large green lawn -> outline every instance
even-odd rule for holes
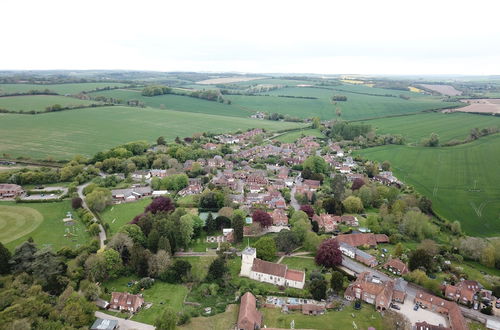
[[[85,91],[91,91],[97,88],[114,87],[126,86],[126,84],[120,83],[111,82],[109,83],[106,82],[102,83],[79,83],[57,84],[0,84],[0,94],[5,94],[23,92],[27,92],[31,90],[37,90],[42,91],[46,89],[50,91],[55,92],[62,95],[69,94],[73,95]]]
[[[288,329],[293,319],[296,329],[333,329],[337,330],[354,329],[367,329],[370,327],[377,329],[384,329],[383,322],[381,314],[377,312],[372,305],[363,304],[361,310],[356,310],[351,306],[346,307],[341,311],[328,311],[323,315],[314,316],[304,315],[299,312],[295,312],[286,314],[282,313],[280,309],[262,308],[260,310],[263,315],[263,324],[267,327]]]
[[[151,203],[151,198],[145,198],[139,200],[135,202],[118,204],[109,206],[101,213],[101,217],[104,221],[104,222],[109,224],[112,234],[116,233],[123,225],[127,224],[137,215],[144,212],[144,208]]]
[[[55,251],[65,246],[73,248],[88,243],[89,237],[85,227],[81,222],[77,221],[75,225],[69,227],[64,225],[62,219],[66,217],[66,213],[72,210],[70,201],[64,201],[55,203],[26,203],[4,202],[0,202],[0,217],[3,213],[3,218],[0,223],[6,220],[12,224],[12,222],[21,221],[23,223],[13,231],[12,228],[5,229],[4,234],[8,232],[10,237],[0,236],[1,241],[10,249],[12,249],[26,241],[29,237],[33,238],[38,247],[49,246]],[[36,219],[30,216],[33,214],[43,217],[40,219]],[[65,236],[69,230],[74,235],[70,237]],[[37,225],[33,226],[29,221],[37,221]]]
[[[427,113],[414,115],[380,119],[365,121],[364,123],[372,125],[376,129],[378,134],[400,134],[404,136],[408,143],[419,145],[422,138],[427,138],[432,133],[438,133],[441,143],[454,139],[458,139],[462,140],[468,136],[472,128],[500,127],[500,117],[461,113],[456,112],[451,114],[435,113]]]
[[[426,110],[443,108],[454,105],[453,103],[443,102],[439,98],[401,91],[373,89],[365,86],[345,86],[337,86],[346,90],[332,90],[337,87],[320,88],[300,87],[288,87],[262,93],[270,96],[257,96],[231,95],[227,96],[233,103],[246,109],[287,114],[294,117],[307,118],[317,116],[323,119],[330,119],[336,116],[337,107],[341,110],[343,120],[357,120],[405,114],[416,113]],[[330,98],[335,95],[347,95],[347,101],[333,104]],[[310,97],[314,97],[314,99],[279,97],[279,95]],[[409,100],[405,100],[399,97],[400,94],[411,95]],[[365,89],[369,89],[375,95],[368,95]],[[394,97],[383,96],[386,94],[396,95]]]
[[[138,108],[116,106],[110,107],[90,108],[31,116],[15,114],[0,114],[0,153],[7,153],[13,156],[29,156],[35,158],[45,158],[49,156],[59,159],[68,159],[77,154],[89,156],[95,153],[127,142],[141,140],[155,141],[158,136],[164,136],[171,141],[177,136],[184,137],[199,132],[229,132],[259,127],[268,130],[279,130],[300,127],[300,124],[258,120],[165,110],[149,108]]]
[[[238,117],[250,117],[255,111],[232,105],[185,96],[169,94],[151,97],[142,96],[140,90],[122,89],[117,90],[101,91],[90,94],[94,96],[100,95],[108,97],[113,97],[125,101],[133,99],[139,100],[148,106],[163,109],[168,109],[187,112],[211,114],[216,115]]]
[[[93,101],[81,100],[76,98],[54,95],[30,95],[26,96],[18,96],[0,97],[0,109],[5,109],[11,111],[20,111],[22,110],[26,112],[31,110],[40,111],[45,111],[46,107],[58,104],[63,107],[82,106],[87,106],[98,102]]]
[[[155,281],[155,284],[149,289],[142,291],[145,302],[149,302],[153,303],[152,307],[148,309],[143,309],[133,316],[132,320],[149,324],[153,324],[156,319],[163,311],[167,307],[172,308],[174,311],[179,312],[184,308],[183,302],[188,290],[186,286],[178,284],[172,284],[159,281]],[[126,284],[132,280],[137,280],[137,277],[123,277],[102,284],[108,289],[110,293],[114,291],[121,292],[127,292],[131,290]],[[120,317],[125,317],[126,314],[114,313],[113,315]],[[111,294],[110,294],[105,297],[109,301]]]
[[[391,162],[395,175],[406,183],[414,186],[421,193],[429,197],[433,203],[433,208],[437,213],[451,221],[460,220],[463,229],[470,235],[477,236],[497,236],[500,232],[500,177],[498,173],[500,161],[500,133],[492,136],[484,137],[471,143],[453,147],[444,147],[434,148],[402,146],[384,146],[362,150],[356,153],[381,162],[387,160]]]

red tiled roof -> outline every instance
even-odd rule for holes
[[[256,325],[260,328],[262,321],[262,315],[256,308],[256,298],[252,293],[248,292],[242,296],[238,318],[238,329],[249,330],[254,330]]]
[[[389,260],[384,266],[384,268],[391,267],[396,269],[400,271],[402,275],[408,272],[408,267],[405,263],[400,260],[396,258]]]
[[[285,277],[285,276],[287,272],[287,266],[282,264],[278,264],[266,261],[256,258],[253,261],[252,271],[281,277]]]
[[[290,269],[289,268],[286,272],[285,277],[286,279],[294,281],[301,282],[304,280],[304,276],[305,276],[304,272],[296,270]]]

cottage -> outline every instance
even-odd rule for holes
[[[344,215],[342,216],[341,217],[341,222],[349,226],[351,226],[355,227],[359,226],[359,224],[358,220],[355,216],[349,215]]]
[[[337,236],[336,239],[339,243],[342,242],[346,243],[354,247],[363,246],[375,247],[379,243],[388,243],[389,239],[386,235],[382,234],[364,233],[355,233],[351,234],[342,234]]]
[[[254,295],[250,292],[246,292],[241,298],[240,308],[238,317],[237,326],[237,330],[251,330],[260,329],[263,320],[262,315],[256,308],[256,299]]]
[[[240,276],[248,277],[259,282],[264,282],[282,286],[298,288],[299,289],[303,289],[305,282],[305,273],[297,270],[288,269],[288,265],[272,263],[256,258],[256,249],[248,247],[242,252],[242,264],[240,272]]]
[[[456,286],[450,285],[445,285],[444,289],[444,293],[445,297],[462,304],[466,305],[472,303],[476,300],[478,294],[483,287],[477,281],[469,280],[463,280],[455,285]]]
[[[286,213],[283,209],[274,209],[273,212],[268,213],[271,215],[271,216],[273,220],[273,225],[278,226],[287,226],[288,224],[288,217]]]
[[[14,184],[0,184],[0,198],[14,198],[19,196],[23,194],[25,192],[24,191],[21,186]]]
[[[403,262],[399,259],[395,258],[390,260],[382,267],[397,275],[403,275],[409,272],[408,266]]]
[[[112,196],[114,200],[119,201],[123,201],[127,202],[134,201],[141,198],[152,195],[152,191],[151,187],[135,187],[137,188],[118,189],[112,190]]]
[[[448,301],[439,297],[421,291],[416,293],[414,303],[422,305],[431,310],[448,316],[450,324],[452,330],[464,330],[468,329],[467,325],[458,305],[454,302]]]
[[[314,215],[311,221],[315,221],[318,225],[320,229],[324,230],[324,232],[328,233],[332,232],[336,230],[339,222],[340,222],[340,217],[328,214],[323,214],[319,215]]]
[[[143,299],[142,295],[135,295],[127,293],[117,292],[112,292],[112,297],[110,303],[110,309],[113,309],[123,311],[128,311],[132,313],[137,312],[144,303],[144,299]]]
[[[153,177],[157,177],[162,178],[167,176],[167,170],[161,169],[151,169],[150,172],[150,176]]]

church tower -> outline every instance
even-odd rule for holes
[[[250,277],[251,270],[253,265],[253,262],[256,257],[256,250],[255,248],[247,247],[242,252],[242,263],[241,267],[240,276]]]

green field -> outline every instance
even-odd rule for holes
[[[188,324],[184,325],[178,327],[178,329],[191,330],[207,329],[208,330],[229,330],[234,328],[234,326],[237,322],[239,309],[239,305],[232,304],[227,306],[226,311],[223,313],[217,314],[213,316],[207,317],[202,316],[193,318],[191,320]]]
[[[151,203],[151,198],[145,198],[138,201],[129,203],[125,203],[109,206],[101,213],[101,217],[105,223],[109,224],[112,234],[116,233],[122,226],[128,223],[137,215],[143,212],[145,207]]]
[[[121,89],[120,90],[104,91],[92,93],[91,95],[96,96],[101,95],[101,96],[118,98],[124,101],[135,99],[145,103],[145,105],[156,108],[174,110],[187,112],[211,114],[217,115],[239,117],[250,117],[255,111],[243,109],[237,106],[224,104],[217,102],[211,101],[185,96],[169,94],[150,97],[141,96],[141,91],[128,89],[127,90]]]
[[[454,103],[442,102],[439,98],[412,93],[412,97],[408,101],[397,97],[388,97],[381,95],[370,95],[355,93],[348,91],[340,91],[324,88],[288,87],[264,93],[270,96],[259,96],[231,95],[227,96],[233,104],[249,110],[281,113],[300,118],[308,118],[317,116],[324,120],[334,118],[338,106],[342,113],[342,118],[346,120],[357,120],[414,113],[432,109],[442,108],[454,105]],[[346,102],[338,102],[334,105],[331,101],[332,95],[344,95],[348,98]],[[317,99],[310,99],[278,97],[278,95],[313,97]],[[407,93],[402,91],[384,90],[388,94],[398,95]],[[370,88],[362,86],[349,86],[350,91],[356,88]]]
[[[300,127],[302,124],[219,116],[157,109],[114,106],[108,107],[90,108],[31,116],[15,114],[0,114],[0,154],[7,153],[13,156],[27,156],[35,158],[45,158],[49,156],[59,159],[67,159],[76,154],[90,156],[98,152],[127,142],[141,140],[155,141],[158,136],[163,136],[171,142],[177,136],[184,137],[199,132],[230,132],[258,127],[273,131]]]
[[[358,329],[367,329],[370,327],[377,329],[384,329],[382,315],[376,311],[373,305],[363,304],[361,310],[356,310],[351,306],[347,306],[341,311],[328,311],[323,315],[314,316],[304,315],[300,312],[282,313],[280,309],[270,308],[260,308],[263,315],[263,323],[269,328],[279,328],[288,329],[292,320],[294,320],[296,329],[327,329],[331,330]],[[355,328],[353,322],[356,326]]]
[[[44,111],[47,106],[58,104],[64,107],[75,106],[87,106],[92,104],[99,103],[94,101],[82,100],[75,98],[53,95],[30,95],[26,96],[18,96],[0,97],[0,109],[4,109],[12,111],[31,111],[29,110]]]
[[[183,302],[188,290],[187,286],[156,281],[154,285],[150,288],[141,292],[144,296],[145,302],[150,302],[154,304],[148,309],[143,309],[135,315],[133,316],[132,320],[139,322],[150,324],[153,324],[155,320],[163,311],[167,306],[178,312],[184,308]],[[103,284],[110,292],[116,291],[121,292],[126,292],[131,290],[127,287],[127,283],[132,280],[138,280],[134,277],[124,277],[111,281],[109,281]],[[125,315],[121,313],[108,313],[123,318]],[[109,301],[110,295],[105,298]]]
[[[126,86],[126,84],[120,83],[116,83],[112,82],[110,83],[79,83],[57,84],[0,84],[0,94],[5,94],[21,92],[27,92],[31,90],[43,90],[47,89],[62,95],[71,94],[77,94],[84,91],[91,91],[97,88],[113,87],[117,87]]]
[[[369,124],[376,128],[378,134],[401,134],[407,139],[407,143],[419,144],[422,138],[427,138],[432,133],[438,133],[441,143],[454,139],[464,140],[468,136],[472,128],[500,127],[500,117],[494,116],[489,116],[461,113],[456,112],[451,114],[435,113],[429,113],[407,116],[371,120],[363,122]]]
[[[65,246],[74,247],[84,244],[88,242],[88,236],[84,225],[77,221],[74,226],[65,226],[62,221],[68,211],[72,211],[71,203],[68,201],[53,203],[26,203],[4,202],[0,203],[0,241],[6,245],[9,249],[13,249],[31,237],[33,238],[38,247],[47,246],[51,246],[55,251]],[[76,235],[73,238],[65,237],[67,229]]]
[[[291,143],[304,136],[312,136],[320,138],[325,138],[325,135],[318,129],[302,129],[304,130],[291,131],[293,132],[286,133],[277,137],[278,138],[272,139],[284,143]]]
[[[495,236],[500,234],[500,178],[498,171],[500,160],[500,134],[490,136],[484,137],[471,143],[452,147],[442,147],[438,148],[399,146],[392,145],[367,149],[356,152],[370,159],[381,161],[387,160],[391,162],[394,174],[404,182],[414,186],[419,192],[429,197],[433,202],[433,209],[440,215],[452,221],[459,220],[464,230],[471,236]]]

